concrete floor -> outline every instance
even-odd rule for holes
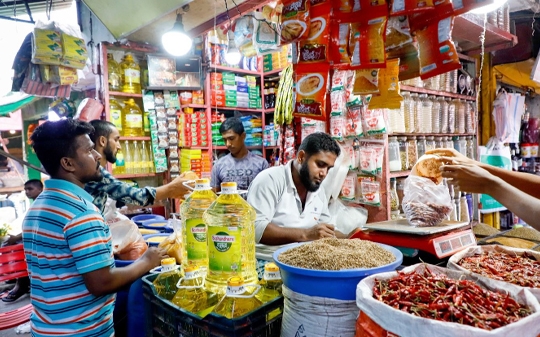
[[[0,313],[3,313],[20,308],[30,303],[30,299],[29,294],[25,294],[15,302],[11,303],[6,303],[0,300]],[[9,328],[11,329],[0,330],[0,337],[13,337],[30,336],[30,334],[24,334],[20,335],[15,333],[15,328]],[[8,290],[11,286],[7,286],[3,284],[0,284],[0,293]]]

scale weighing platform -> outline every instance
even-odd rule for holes
[[[397,247],[402,247],[421,250],[430,253],[440,259],[450,256],[470,246],[476,246],[476,238],[468,222],[444,221],[437,226],[427,227],[414,227],[408,224],[407,219],[401,219],[371,223],[364,225],[364,229],[356,232],[351,238],[356,238],[385,244]]]

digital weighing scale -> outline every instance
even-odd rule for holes
[[[430,253],[440,259],[450,256],[470,246],[476,246],[476,239],[468,222],[443,221],[440,225],[429,227],[416,227],[409,225],[407,219],[401,219],[381,222],[369,223],[364,225],[364,229],[356,232],[351,238],[356,238],[385,244],[397,247],[402,247],[421,250]]]

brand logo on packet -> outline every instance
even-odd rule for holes
[[[216,249],[220,252],[225,252],[229,250],[234,242],[235,242],[235,238],[234,236],[230,236],[228,233],[224,232],[218,232],[217,234],[212,236],[212,242],[213,242]]]
[[[305,11],[305,0],[300,0],[292,3],[284,7],[282,14],[285,17],[295,16],[298,11]]]
[[[206,240],[206,228],[205,224],[199,224],[191,228],[191,232],[196,241],[201,242],[205,242]]]

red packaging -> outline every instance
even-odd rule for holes
[[[331,26],[331,38],[330,59],[335,65],[340,64],[350,64],[350,57],[348,49],[349,40],[350,32],[350,23],[333,23]]]
[[[331,5],[329,3],[310,8],[310,14],[311,17],[310,22],[310,31],[307,40],[299,42],[298,62],[324,62],[328,60],[328,49],[330,39],[329,32]]]
[[[317,64],[298,64],[295,68],[295,80],[296,102],[294,111],[295,117],[308,117],[320,120],[326,120],[326,96],[330,66],[328,63],[319,63]]]
[[[337,14],[349,13],[353,13],[361,11],[371,11],[371,8],[375,6],[382,6],[386,7],[387,3],[386,0],[333,0],[333,5],[334,13]]]
[[[390,8],[390,16],[396,16],[409,15],[423,11],[430,10],[434,9],[434,5],[433,0],[392,0]]]
[[[284,0],[282,13],[280,19],[280,23],[279,27],[280,33],[280,40],[282,45],[297,41],[304,40],[308,37],[310,25],[310,0]]]

